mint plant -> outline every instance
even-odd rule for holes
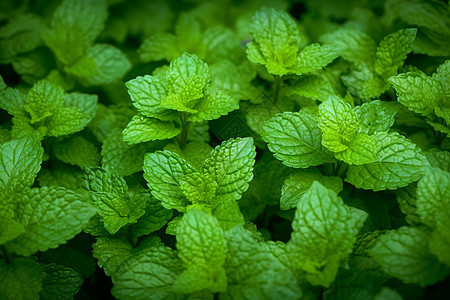
[[[0,299],[374,299],[441,299],[450,293],[450,152],[448,3],[434,0],[342,1],[109,1],[65,0],[0,3]]]

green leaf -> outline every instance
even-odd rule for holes
[[[336,94],[332,85],[328,79],[324,76],[314,75],[309,75],[303,76],[297,80],[290,86],[286,88],[288,93],[296,95],[310,98],[321,101],[325,101],[327,99],[331,96],[335,96]]]
[[[208,65],[199,59],[196,55],[184,53],[182,56],[172,61],[166,75],[167,89],[168,94],[162,103],[162,107],[167,108],[172,108],[178,111],[182,105],[189,110],[196,104],[198,99],[204,96],[204,90],[209,83],[210,79],[210,75]]]
[[[316,181],[320,183],[325,187],[333,191],[338,194],[343,190],[343,186],[342,179],[336,176],[325,176],[321,174],[319,170],[315,169],[308,169],[304,170],[299,170],[289,176],[284,182],[281,192],[280,207],[283,211],[291,208],[296,207],[304,193],[306,193],[313,183]]]
[[[231,299],[300,299],[302,296],[302,292],[292,271],[280,262],[267,247],[257,241],[252,237],[252,233],[246,230],[241,226],[237,226],[225,233],[227,239],[228,253],[226,264],[226,269],[228,280],[228,287],[226,292],[226,296]]]
[[[182,271],[181,261],[177,257],[176,252],[168,247],[155,247],[140,253],[128,259],[121,267],[119,271],[114,274],[113,279],[114,286],[111,293],[118,299],[148,299],[149,297],[152,299],[183,299],[182,295],[178,295],[173,292],[172,287],[177,277]]]
[[[203,174],[198,172],[187,174],[180,179],[180,184],[181,188],[187,199],[191,202],[195,204],[203,204],[212,205],[218,185],[211,177],[207,172]]]
[[[341,46],[329,45],[320,45],[316,43],[307,46],[301,50],[298,56],[298,63],[294,72],[298,75],[312,72],[321,69],[329,64],[341,54],[342,50]]]
[[[351,94],[355,95],[364,100],[369,100],[375,98],[379,98],[381,94],[385,92],[389,88],[389,84],[386,83],[386,81],[376,74],[372,66],[365,64],[359,64],[352,69],[350,73],[341,76],[342,82],[347,86],[348,90]]]
[[[147,181],[149,187],[153,196],[162,202],[163,206],[168,209],[176,209],[179,211],[184,211],[188,201],[181,188],[180,183],[181,178],[186,175],[195,172],[194,168],[178,155],[169,151],[157,151],[154,153],[149,153],[145,155],[143,168],[144,172],[144,177]]]
[[[48,129],[47,135],[51,136],[59,136],[66,135],[80,131],[91,121],[91,117],[85,114],[79,110],[75,108],[71,107],[60,107],[55,110],[50,118],[46,120],[46,126]]]
[[[6,196],[6,191],[12,191],[21,189],[32,185],[38,172],[41,168],[42,157],[44,151],[39,142],[31,136],[28,136],[23,138],[14,140],[1,144],[0,149],[0,188],[4,191]]]
[[[193,208],[186,213],[178,225],[176,237],[177,239],[176,246],[178,250],[178,255],[187,269],[176,279],[173,290],[181,292],[193,292],[208,289],[214,292],[224,292],[226,288],[226,276],[223,267],[227,253],[226,242],[223,230],[220,226],[218,220],[210,214]],[[188,286],[187,283],[193,283],[193,279],[197,284]]]
[[[116,237],[99,237],[93,245],[92,243],[92,254],[94,258],[98,259],[98,264],[103,270],[107,276],[114,276],[119,270],[121,265],[129,258],[133,256],[134,249],[133,248],[126,238],[122,236]]]
[[[297,59],[299,48],[300,36],[298,28],[292,17],[287,13],[268,8],[263,8],[256,12],[252,19],[250,26],[250,32],[253,38],[252,42],[248,43],[246,51],[249,60],[255,63],[264,65],[270,74],[282,76],[291,73],[296,73]]]
[[[66,72],[79,77],[80,82],[87,86],[110,84],[119,80],[130,70],[131,64],[127,58],[120,49],[108,44],[95,44],[87,49],[84,55],[73,64],[64,68]]]
[[[72,93],[66,93],[64,96],[64,100],[65,106],[74,108],[81,112],[85,115],[90,117],[90,119],[94,118],[96,114],[97,108],[98,96],[94,94],[86,94],[76,92]]]
[[[318,182],[314,182],[308,190],[303,195],[298,202],[294,220],[292,224],[293,232],[290,240],[287,245],[287,250],[292,262],[293,266],[306,272],[306,277],[311,284],[316,285],[321,285],[327,287],[334,281],[341,261],[347,258],[352,251],[356,239],[356,235],[368,216],[365,212],[345,206],[341,198],[333,191],[326,188]]]
[[[60,160],[67,163],[78,166],[82,168],[86,166],[98,166],[100,159],[100,155],[95,145],[87,140],[80,136],[74,136],[54,145],[53,150],[54,155]]]
[[[7,86],[5,82],[4,81],[3,77],[0,75],[0,91],[1,91],[7,88]]]
[[[213,150],[205,161],[202,168],[203,173],[207,173],[218,185],[214,202],[218,203],[227,199],[240,200],[242,193],[248,189],[248,184],[253,177],[253,169],[256,153],[254,143],[252,138],[236,138],[224,142]]]
[[[275,157],[280,160],[286,165],[290,167],[301,168],[306,168],[310,166],[315,166],[335,161],[332,155],[321,145],[321,133],[317,123],[317,118],[314,114],[310,113],[305,110],[298,112],[287,112],[276,115],[264,124],[262,137],[268,144],[269,150],[273,152]]]
[[[444,150],[440,150],[436,148],[433,148],[426,151],[424,151],[424,153],[431,165],[431,166],[436,167],[444,171],[449,172],[450,172],[450,152]]]
[[[1,16],[5,22],[0,29],[0,63],[5,64],[9,63],[20,54],[23,53],[28,52],[42,45],[41,34],[45,28],[45,24],[40,16],[29,13],[24,14],[20,11],[18,11],[16,6],[16,9],[13,15],[8,14],[8,9],[3,10],[6,13]],[[4,5],[3,8],[7,8]]]
[[[125,84],[133,104],[141,114],[148,117],[157,118],[163,121],[171,120],[175,120],[179,114],[178,112],[161,107],[161,103],[165,98],[167,94],[167,89],[164,80],[157,76],[152,76],[146,75],[144,76],[139,76],[129,81]]]
[[[333,152],[338,152],[346,150],[349,146],[349,143],[355,138],[360,126],[358,117],[356,113],[352,108],[350,104],[343,101],[337,97],[331,97],[319,105],[319,111],[318,126],[321,130],[323,134],[322,139],[322,144],[329,150]]]
[[[0,260],[0,294],[1,298],[8,299],[26,300],[33,299],[39,299],[39,293],[42,289],[42,280],[44,276],[43,269],[40,264],[29,258],[13,258],[8,264],[4,259]]]
[[[240,225],[244,225],[244,218],[240,210],[239,206],[237,202],[231,199],[228,199],[219,203],[218,203],[214,210],[213,209],[213,214],[217,219],[220,225],[224,231],[226,231],[236,226]]]
[[[201,122],[207,120],[213,120],[225,115],[234,110],[239,109],[238,101],[230,96],[224,92],[207,92],[205,96],[196,104],[195,108],[196,112],[188,116],[187,120],[191,122]]]
[[[51,28],[43,33],[43,38],[48,47],[53,51],[58,59],[66,65],[70,65],[80,58],[84,53],[93,43],[102,30],[107,17],[107,6],[105,1],[97,1],[94,3],[88,0],[64,0],[61,4],[55,11],[51,23]]]
[[[51,83],[49,81],[43,80],[35,84],[28,93],[24,107],[26,111],[30,114],[32,123],[35,123],[48,117],[51,116],[56,109],[64,105],[64,91],[62,88]]]
[[[438,169],[429,167],[425,169],[423,177],[419,180],[417,188],[417,199],[416,203],[417,209],[417,213],[420,217],[422,222],[432,228],[441,225],[440,223],[448,219],[446,223],[450,223],[450,215],[449,211],[450,205],[450,198],[448,197],[450,194],[450,173]]]
[[[101,153],[102,161],[102,168],[108,172],[112,173],[116,173],[120,176],[127,176],[137,172],[141,171],[145,153],[154,151],[160,148],[161,142],[142,143],[134,145],[129,145],[122,140],[122,130],[119,128],[113,128],[106,137],[103,142]]]
[[[387,103],[379,100],[375,100],[373,101],[364,103],[360,106],[356,106],[354,109],[360,121],[360,124],[364,132],[370,135],[379,132],[388,132],[390,128],[395,122],[395,118],[396,110],[388,105]]]
[[[385,36],[377,48],[376,59],[374,67],[376,72],[383,78],[386,79],[397,74],[397,70],[402,66],[408,54],[411,50],[411,44],[415,37],[418,29],[403,29]]]
[[[148,193],[145,193],[146,198],[146,202],[145,213],[139,218],[137,223],[131,225],[131,235],[137,237],[148,235],[162,228],[172,217],[173,211],[163,207],[160,201],[152,197],[147,197]]]
[[[127,224],[135,223],[145,212],[146,201],[149,199],[149,195],[141,194],[137,194],[131,199],[127,194],[128,188],[125,181],[116,174],[112,173],[108,173],[98,168],[86,167],[83,185],[84,188],[91,191],[90,195],[94,203],[98,210],[98,213],[102,218],[105,227],[111,234],[115,234],[118,230]]]
[[[408,72],[389,78],[388,81],[397,92],[397,101],[404,105],[409,109],[425,116],[432,116],[434,112],[434,108],[439,106],[444,96],[444,91],[441,85],[437,80],[422,73],[418,73]]]
[[[69,299],[74,297],[78,292],[82,285],[84,280],[83,276],[78,273],[70,268],[53,264],[51,264],[44,267],[45,276],[42,282],[43,286],[43,290],[39,294],[40,299],[48,300]]]
[[[140,59],[144,62],[157,61],[165,59],[170,61],[176,58],[181,54],[176,47],[176,38],[173,34],[167,33],[156,33],[156,34],[144,40],[141,46],[139,47],[138,52]]]
[[[18,115],[25,115],[26,113],[24,106],[26,102],[26,97],[20,90],[11,88],[6,88],[0,91],[0,108],[5,110],[11,115],[17,116]]]
[[[6,244],[7,249],[19,255],[27,256],[39,251],[44,251],[51,248],[55,248],[72,238],[81,231],[95,213],[95,209],[86,201],[82,195],[61,187],[44,187],[27,190],[17,195],[19,203],[17,210],[17,214],[21,223],[25,225],[25,232]]]
[[[328,44],[332,44],[340,46],[344,49],[341,55],[344,59],[353,63],[367,63],[374,62],[376,55],[376,50],[377,46],[374,40],[367,34],[357,29],[342,27],[330,33],[328,33],[320,37],[320,40]]]
[[[381,266],[384,272],[403,281],[405,283],[412,283],[424,286],[431,285],[445,278],[448,274],[448,268],[437,260],[434,256],[429,253],[429,237],[427,232],[421,228],[411,227],[402,227],[396,230],[392,230],[380,238],[375,246],[370,250],[370,254]]]
[[[336,158],[348,164],[355,165],[360,165],[370,163],[376,159],[374,155],[378,152],[377,140],[368,135],[364,133],[357,133],[354,137],[348,144],[348,148],[343,151],[334,154]]]
[[[429,165],[428,161],[417,146],[407,139],[395,132],[389,133],[382,132],[372,136],[376,141],[377,148],[378,150],[375,155],[375,161],[362,165],[350,165],[347,174],[346,181],[356,186],[357,188],[370,189],[377,191],[389,189],[395,189],[406,186],[410,183],[418,180],[422,175],[425,167]]]
[[[134,117],[123,131],[123,140],[128,143],[133,144],[150,141],[159,140],[169,139],[174,137],[181,133],[181,128],[177,128],[172,121],[162,121],[158,119],[153,118],[149,118],[139,114]]]

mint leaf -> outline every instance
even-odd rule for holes
[[[64,104],[64,90],[60,87],[53,84],[47,81],[40,81],[34,85],[27,95],[26,102],[24,105],[25,110],[30,114],[32,123],[37,122],[47,117],[51,116],[56,109]]]
[[[94,214],[95,210],[84,198],[82,195],[60,187],[43,187],[23,191],[16,196],[19,202],[17,210],[17,214],[21,223],[25,226],[25,232],[6,244],[7,249],[17,254],[27,256],[39,251],[44,251],[51,248],[55,248],[73,237],[80,232]]]
[[[440,263],[434,256],[429,253],[429,238],[427,232],[421,228],[407,227],[403,227],[391,231],[379,238],[377,244],[370,250],[370,254],[381,266],[386,273],[399,279],[406,283],[413,283],[425,286],[433,284],[448,275],[448,270],[446,266]]]
[[[188,201],[181,188],[180,183],[181,178],[185,175],[193,173],[195,169],[175,153],[168,151],[158,151],[154,153],[149,153],[145,155],[143,168],[144,172],[144,177],[147,181],[149,187],[153,196],[162,202],[163,206],[168,209],[176,209],[179,211],[184,211]]]
[[[126,83],[127,89],[134,106],[139,110],[139,112],[145,116],[160,119],[164,121],[177,119],[178,113],[175,111],[167,109],[160,106],[162,101],[165,99],[167,92],[167,88],[164,80],[157,76],[151,76],[147,75],[145,76],[139,76],[131,80]]]
[[[107,6],[105,1],[97,1],[92,6],[89,0],[77,1],[79,0],[64,0],[54,13],[51,23],[51,28],[43,34],[43,38],[48,47],[53,51],[58,59],[66,65],[70,65],[83,55],[87,48],[92,44],[103,29],[107,16]]]
[[[16,89],[10,88],[6,88],[0,91],[0,108],[5,110],[11,115],[17,116],[26,114],[24,106],[26,102],[26,96],[20,91]]]
[[[0,297],[7,299],[18,299],[22,300],[31,299],[39,299],[39,293],[42,289],[42,280],[44,276],[43,269],[40,264],[29,258],[22,258],[21,257],[12,259],[8,264],[4,259],[0,260]]]
[[[229,298],[244,299],[277,299],[279,296],[287,299],[300,299],[302,296],[302,292],[292,271],[282,264],[267,247],[255,240],[250,232],[246,230],[241,226],[237,226],[225,233],[227,238],[228,254],[226,262],[226,267],[228,282],[228,287],[226,294]]]
[[[320,130],[317,124],[317,118],[314,114],[310,113],[305,110],[301,110],[300,112],[296,113],[287,112],[276,115],[264,124],[262,137],[268,144],[268,148],[273,152],[275,157],[283,162],[287,166],[299,168],[306,168],[310,166],[316,166],[325,163],[335,161],[331,154],[321,144],[322,139]]]
[[[37,174],[41,168],[42,157],[44,152],[39,141],[30,136],[28,136],[23,138],[4,143],[0,146],[1,152],[0,158],[1,162],[0,167],[0,181],[1,189],[6,193],[6,191],[14,191],[32,185]]]
[[[140,237],[151,233],[160,229],[171,219],[173,214],[172,210],[167,209],[163,207],[160,201],[152,197],[148,193],[144,193],[140,195],[143,195],[137,200],[145,200],[146,203],[145,212],[138,220],[137,223],[131,225],[131,235],[136,237]]]
[[[373,101],[364,103],[360,106],[356,106],[354,109],[359,118],[361,127],[362,127],[364,132],[370,135],[379,132],[388,132],[391,126],[394,124],[395,120],[396,110],[391,107],[385,102],[378,100]]]
[[[253,169],[256,153],[254,143],[252,138],[239,138],[228,140],[215,148],[206,159],[202,168],[202,172],[209,174],[212,179],[217,183],[216,197],[214,200],[216,204],[227,199],[239,200],[243,192],[247,191],[249,182],[253,177]]]
[[[118,299],[148,299],[148,297],[156,299],[174,299],[182,298],[173,292],[172,287],[177,277],[182,271],[181,263],[176,254],[176,252],[168,247],[160,247],[151,248],[127,259],[118,272],[114,273],[113,280],[114,286],[111,293]]]
[[[177,243],[178,255],[187,269],[180,274],[174,284],[174,290],[180,292],[190,292],[199,291],[203,289],[208,289],[214,292],[223,292],[226,288],[226,276],[223,267],[227,252],[225,236],[216,218],[205,212],[192,208],[183,217],[177,227]],[[193,281],[197,284],[192,285]]]
[[[136,115],[127,126],[123,131],[123,140],[131,144],[135,144],[143,142],[158,140],[168,139],[176,136],[181,133],[181,128],[176,127],[174,123],[170,121],[162,121],[158,119],[153,118],[149,118],[142,115]]]
[[[377,48],[376,58],[375,65],[375,70],[381,77],[386,79],[392,76],[397,74],[398,68],[402,66],[407,55],[411,50],[411,44],[415,37],[418,29],[402,29],[398,31],[390,34],[384,37]]]
[[[86,166],[95,166],[99,164],[100,159],[100,155],[95,145],[87,140],[80,136],[74,136],[63,141],[63,142],[55,144],[53,148],[54,154],[58,159],[64,162],[74,165],[78,166],[82,168]]]
[[[358,131],[360,126],[358,116],[349,103],[347,103],[336,97],[331,97],[319,105],[319,114],[318,125],[323,134],[322,139],[322,143],[329,151],[338,152],[346,150],[349,146],[348,145],[354,138]]]
[[[306,277],[311,284],[316,285],[321,285],[327,287],[333,282],[338,270],[340,264],[342,260],[346,259],[351,252],[356,239],[356,235],[363,224],[368,215],[365,212],[347,207],[334,191],[329,190],[318,182],[314,182],[308,190],[298,201],[296,213],[292,226],[294,230],[288,243],[286,248],[292,264],[296,268],[306,272]]]
[[[297,171],[289,176],[284,182],[281,192],[280,207],[283,211],[291,208],[296,207],[304,193],[306,193],[313,183],[316,181],[320,183],[325,187],[334,191],[337,195],[342,191],[343,187],[342,178],[335,176],[325,176],[316,169],[309,169],[305,170],[301,170]]]
[[[84,280],[83,276],[78,273],[70,268],[54,264],[49,264],[44,267],[45,276],[42,282],[43,288],[39,295],[40,299],[55,299],[53,300],[61,299],[65,299],[73,297],[77,294],[82,285]]]
[[[356,186],[357,188],[370,189],[377,191],[402,187],[421,178],[425,167],[429,165],[428,161],[417,146],[407,139],[397,133],[382,133],[373,136],[376,141],[376,146],[378,150],[375,155],[375,160],[370,163],[355,166],[351,165],[348,170],[346,181]]]
[[[201,173],[195,172],[190,174],[187,174],[181,178],[180,183],[181,188],[189,201],[195,204],[206,204],[211,205],[215,196],[218,185],[212,178],[208,173],[203,174]]]
[[[296,67],[296,74],[301,75],[299,74],[309,73],[321,69],[329,64],[341,54],[342,48],[338,46],[332,45],[320,45],[315,43],[310,45],[309,45],[300,51],[298,55],[298,64]]]
[[[188,116],[187,120],[193,122],[201,122],[207,120],[213,120],[225,115],[234,110],[239,108],[238,101],[227,94],[223,92],[207,92],[203,99],[200,100],[195,107],[196,112],[189,116]]]

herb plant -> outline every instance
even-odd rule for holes
[[[445,299],[450,295],[450,76],[450,19],[448,2],[435,0],[334,1],[189,1],[57,0],[53,1],[12,1],[0,3],[0,299],[286,299]]]

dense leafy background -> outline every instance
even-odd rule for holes
[[[27,0],[0,1],[0,299],[337,299],[444,299],[450,297],[450,76],[450,13],[448,1],[402,0],[355,1],[341,0],[324,1],[219,0],[213,1]]]

